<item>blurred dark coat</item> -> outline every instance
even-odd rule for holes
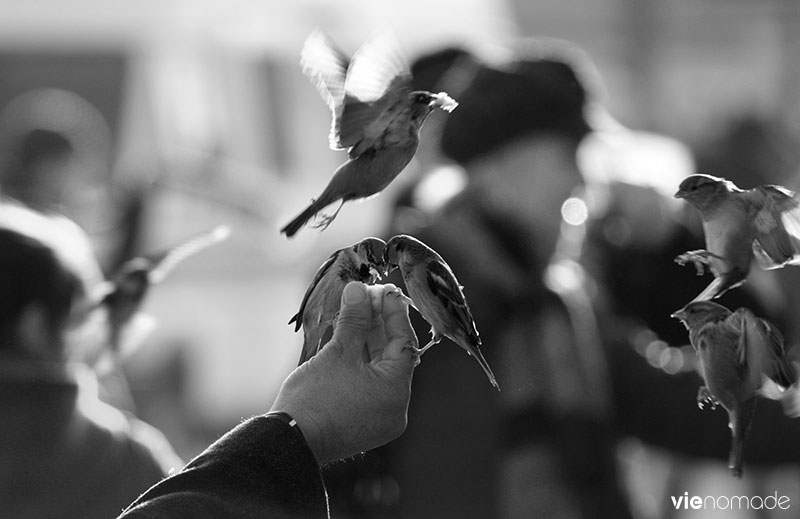
[[[0,415],[3,421],[0,427],[0,508],[4,517],[40,519],[51,517],[85,519],[114,517],[138,495],[167,475],[170,469],[178,469],[182,463],[161,433],[143,422],[139,421],[100,401],[90,385],[78,384],[77,380],[55,373],[48,377],[47,371],[37,368],[35,381],[14,368],[14,364],[6,358],[0,367]],[[89,374],[82,380],[95,381]]]
[[[474,518],[501,517],[628,517],[627,506],[617,485],[608,380],[591,306],[579,280],[570,287],[546,286],[543,277],[546,268],[535,260],[536,237],[484,209],[480,195],[468,188],[449,203],[431,222],[416,229],[394,229],[398,232],[409,232],[439,252],[451,266],[464,289],[482,338],[484,354],[498,377],[501,393],[488,386],[476,362],[446,340],[425,354],[415,373],[408,429],[402,437],[386,447],[389,470],[399,483],[401,517]],[[412,311],[412,321],[422,344],[430,327]]]

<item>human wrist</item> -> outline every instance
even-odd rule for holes
[[[267,414],[286,421],[285,416],[289,416],[296,423],[296,427],[301,433],[318,464],[322,465],[333,460],[328,453],[325,428],[320,425],[320,419],[316,417],[301,406],[296,406],[285,402],[278,405],[274,405]]]

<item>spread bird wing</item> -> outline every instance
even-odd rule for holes
[[[327,35],[317,28],[306,40],[302,49],[300,62],[302,71],[312,82],[332,112],[332,121],[329,139],[331,149],[337,150],[346,148],[340,143],[339,130],[345,96],[345,84],[347,71],[350,61],[347,55],[339,49]]]
[[[412,81],[409,64],[401,50],[399,43],[391,32],[381,32],[363,44],[354,55],[347,72],[345,83],[344,105],[338,130],[339,134],[339,142],[342,147],[357,147],[350,154],[356,156],[373,147],[385,130],[391,118],[386,116],[392,111],[402,107],[412,90]]]
[[[745,193],[753,202],[753,206],[759,208],[754,217],[754,224],[756,231],[756,235],[752,245],[754,254],[759,265],[765,269],[779,268],[788,265],[800,265],[800,201],[795,193],[781,186],[769,185],[763,185]]]
[[[740,364],[747,364],[752,380],[759,385],[763,374],[783,387],[789,387],[797,380],[797,374],[795,368],[786,357],[783,336],[778,329],[765,320],[757,317],[749,310],[745,308],[740,308],[734,312],[730,318],[737,322],[740,330],[739,343],[737,352],[740,356]]]
[[[298,311],[290,320],[288,324],[296,323],[295,332],[299,331],[299,330],[303,324],[303,316],[305,309],[312,294],[318,286],[321,281],[330,270],[343,251],[339,250],[332,254],[318,269],[315,274],[305,293]]]
[[[173,268],[186,259],[205,249],[226,239],[231,232],[227,226],[221,225],[200,234],[199,234],[179,245],[162,252],[149,257],[150,261],[155,265],[148,275],[149,282],[154,284],[159,283],[171,272]]]
[[[430,289],[434,295],[448,311],[457,319],[459,327],[463,329],[470,336],[477,340],[478,335],[475,324],[461,287],[457,282],[455,277],[451,270],[441,261],[435,259],[428,262],[426,266],[426,280]]]

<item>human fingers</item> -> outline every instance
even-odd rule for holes
[[[382,360],[400,361],[407,362],[411,370],[418,360],[415,351],[418,347],[418,340],[409,320],[407,299],[399,288],[387,283],[384,290],[384,297],[381,315],[387,342],[382,355]]]
[[[349,282],[342,294],[341,305],[332,338],[331,343],[341,350],[343,355],[355,359],[362,359],[363,349],[372,325],[373,317],[373,308],[372,299],[368,292],[367,286],[359,282]]]

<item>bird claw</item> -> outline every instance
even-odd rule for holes
[[[389,293],[401,299],[402,302],[418,311],[418,310],[413,301],[409,296],[405,295],[399,287],[397,287]]]
[[[674,261],[683,266],[691,262],[694,266],[697,272],[697,275],[704,275],[709,261],[709,257],[711,254],[704,250],[694,250],[692,251],[688,251],[677,256]]]
[[[711,252],[700,249],[686,252],[677,256],[674,260],[678,264],[683,266],[690,262],[694,265],[699,276],[704,275],[711,259],[713,258],[723,260],[724,258]]]
[[[321,232],[328,228],[335,218],[336,215],[331,215],[323,214],[318,217],[319,221],[314,223],[311,228],[320,229],[320,233]]]
[[[710,404],[711,409],[715,410],[719,404],[719,402],[714,395],[710,392],[706,386],[701,386],[698,390],[697,397],[696,397],[698,408],[702,410],[706,404]]]
[[[418,356],[420,356],[430,349],[433,346],[439,343],[441,339],[432,339],[429,343],[422,347],[417,349],[416,351]]]
[[[411,352],[414,359],[414,367],[418,366],[421,362],[421,356],[419,353],[420,349],[415,346],[411,345],[406,345],[403,349]]]

